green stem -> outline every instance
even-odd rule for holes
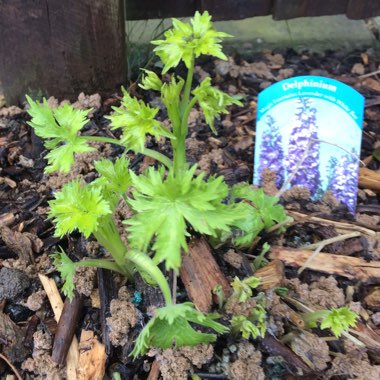
[[[173,303],[171,295],[171,291],[168,283],[165,277],[161,271],[158,267],[149,256],[143,253],[134,251],[129,251],[131,252],[126,253],[125,257],[136,265],[141,270],[145,272],[149,275],[156,281],[160,288],[163,294],[167,306],[168,305],[172,305]]]
[[[317,311],[306,313],[302,315],[302,318],[307,325],[312,324],[321,320],[325,318],[329,313],[329,311],[327,310],[321,310]]]
[[[133,280],[133,275],[132,270],[128,267],[128,263],[125,258],[126,247],[121,238],[118,231],[116,226],[111,217],[104,220],[101,224],[101,226],[98,230],[93,233],[95,237],[102,246],[109,251],[115,261],[117,265],[123,272],[123,274],[131,280]]]
[[[118,140],[118,139],[100,136],[91,136],[83,135],[79,138],[88,141],[92,141],[108,143],[117,145],[122,146],[126,146]]]
[[[144,149],[141,153],[158,161],[165,165],[168,169],[171,169],[173,167],[173,163],[172,162],[168,157],[163,154],[153,150],[146,148],[144,148]]]
[[[165,165],[169,169],[173,167],[173,165],[171,161],[168,157],[161,153],[152,150],[147,148],[144,148],[144,149],[141,153],[147,156],[151,157]],[[79,136],[83,139],[87,141],[93,141],[100,142],[109,143],[125,147],[125,145],[118,140],[117,139],[99,136]]]
[[[180,105],[180,123],[176,137],[175,146],[173,143],[174,169],[175,175],[178,176],[187,169],[186,148],[185,141],[188,131],[188,120],[189,114],[191,110],[195,104],[197,100],[195,97],[190,100],[191,86],[192,86],[194,69],[194,57],[193,57],[189,68],[187,74],[184,91]]]
[[[112,270],[113,271],[115,271],[124,275],[124,271],[114,262],[106,259],[91,259],[89,260],[85,260],[79,261],[74,263],[76,267],[93,267]]]
[[[181,107],[181,114],[183,114],[186,107],[189,102],[190,95],[192,83],[193,82],[194,64],[194,57],[193,55],[190,66],[188,70],[184,91],[182,99],[180,109]]]

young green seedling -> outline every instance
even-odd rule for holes
[[[206,178],[205,173],[196,174],[196,167],[187,163],[185,142],[188,134],[188,120],[191,109],[198,105],[212,131],[217,131],[213,120],[229,112],[227,106],[242,105],[239,101],[211,85],[211,78],[206,78],[193,90],[194,60],[203,54],[225,59],[220,43],[228,34],[215,31],[208,12],[196,13],[188,24],[173,18],[173,28],[165,32],[164,39],[151,42],[156,46],[154,50],[163,63],[163,74],[183,62],[187,70],[186,80],[174,75],[164,83],[156,73],[145,69],[140,88],[159,92],[168,113],[170,129],[156,119],[159,109],[133,97],[124,89],[120,107],[113,107],[114,113],[108,117],[112,129],[121,129],[121,139],[81,134],[81,130],[88,121],[88,111],[79,111],[68,105],[50,109],[45,99],[41,104],[27,97],[30,107],[28,111],[32,118],[30,124],[37,135],[45,140],[48,163],[46,173],[57,171],[69,172],[77,154],[93,151],[90,141],[117,144],[130,151],[154,158],[160,164],[157,169],[149,168],[140,176],[128,169],[129,161],[124,155],[114,161],[103,159],[94,163],[99,178],[87,184],[74,180],[65,185],[49,203],[49,216],[56,225],[55,235],[60,237],[77,229],[86,237],[92,235],[111,255],[112,259],[94,259],[74,263],[62,250],[54,255],[54,262],[65,281],[63,292],[71,298],[74,287],[73,277],[78,266],[91,266],[115,270],[131,279],[137,270],[147,282],[159,285],[166,300],[166,306],[155,311],[155,315],[138,337],[133,356],[145,353],[148,347],[168,348],[173,346],[192,345],[215,340],[215,335],[196,332],[188,322],[209,327],[220,334],[228,330],[215,321],[216,315],[205,315],[197,311],[191,303],[173,305],[167,280],[157,265],[164,262],[166,269],[180,270],[181,252],[187,250],[187,237],[194,231],[216,238],[234,236],[233,230],[239,229],[235,243],[242,246],[249,246],[260,231],[284,220],[286,216],[277,198],[269,197],[247,185],[234,186],[231,193],[222,176]],[[127,203],[133,215],[125,223],[128,235],[128,245],[123,242],[113,219],[116,208],[121,200]],[[147,135],[160,139],[168,139],[172,145],[173,159],[157,151],[146,148]]]
[[[250,335],[254,340],[258,337],[264,337],[267,329],[266,318],[266,313],[265,309],[261,305],[257,305],[251,312],[249,316],[238,315],[234,315],[231,320],[231,328],[232,334],[237,335],[240,333],[244,339],[249,339]]]
[[[246,315],[233,315],[231,322],[231,328],[234,335],[242,334],[243,338],[248,339],[251,335],[254,339],[259,336],[264,337],[267,328],[266,321],[266,311],[262,304],[263,303],[262,294],[259,294],[256,298],[256,306],[252,308],[248,316]],[[244,303],[253,297],[253,290],[259,286],[261,282],[259,278],[252,276],[242,280],[237,277],[235,277],[232,283],[233,293],[227,302],[231,302],[232,300],[236,300],[240,303]]]
[[[355,327],[358,316],[355,312],[351,311],[348,307],[342,307],[337,309],[334,308],[330,310],[320,310],[304,314],[303,319],[307,323],[309,327],[315,328],[319,322],[320,324],[320,328],[325,329],[329,328],[335,336],[339,338],[343,332],[347,332],[350,327]]]

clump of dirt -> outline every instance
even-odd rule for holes
[[[260,185],[263,189],[266,194],[269,195],[273,196],[278,193],[278,189],[276,185],[277,175],[276,173],[266,168],[262,171],[261,177],[261,181]]]
[[[33,311],[35,311],[39,310],[42,306],[46,297],[46,293],[44,290],[40,290],[31,294],[24,305],[25,306],[29,309]]]
[[[94,110],[98,110],[101,106],[101,97],[98,93],[90,95],[86,95],[82,92],[78,95],[78,99],[74,104],[73,102],[73,107],[81,109],[87,109],[92,108],[92,112],[91,110],[89,114],[89,117],[93,116]]]
[[[210,173],[212,165],[216,163],[217,167],[221,169],[225,167],[224,165],[223,150],[219,148],[216,149],[213,149],[208,153],[202,155],[198,163],[198,166],[201,171],[205,171],[206,173]]]
[[[31,286],[31,282],[29,277],[23,272],[17,269],[3,267],[0,270],[0,300],[4,300],[9,299],[14,301],[21,297],[25,291],[27,289]]]
[[[225,306],[225,310],[227,314],[234,315],[240,315],[248,317],[251,315],[253,309],[257,306],[257,302],[254,298],[250,298],[244,302],[239,302],[238,298],[231,296],[227,301]]]
[[[294,201],[309,201],[311,196],[310,190],[308,188],[301,186],[295,186],[290,189],[285,191],[282,196],[282,197],[285,202],[292,202],[292,206]]]
[[[303,302],[311,307],[321,308],[329,308],[327,309],[342,307],[345,303],[345,297],[342,289],[338,285],[338,281],[332,276],[327,277],[321,277],[316,281],[313,282],[309,285],[301,282],[298,278],[287,280],[285,281],[285,285],[295,293],[296,297],[300,299]]]
[[[243,262],[243,260],[242,256],[238,254],[235,250],[231,249],[230,249],[223,255],[223,259],[234,268],[239,269],[241,266]]]
[[[371,365],[366,354],[356,350],[347,353],[346,355],[338,354],[338,356],[333,359],[331,368],[326,372],[326,378],[332,378],[336,376],[343,376],[350,379],[380,379],[380,365]]]
[[[251,343],[245,342],[238,345],[237,359],[228,365],[227,374],[230,380],[265,380],[265,375],[263,369],[261,366],[262,357],[261,352],[257,351]]]
[[[96,273],[96,268],[90,267],[78,267],[80,268],[76,268],[76,272],[74,278],[74,282],[75,288],[79,294],[82,294],[86,296],[90,296],[93,290]]]
[[[303,359],[309,366],[311,368],[316,371],[322,371],[326,369],[331,359],[329,352],[329,347],[327,343],[316,335],[304,331],[299,333],[292,333],[291,343],[291,347],[293,351]],[[286,339],[286,336],[283,338]]]
[[[211,344],[201,344],[191,347],[182,347],[178,349],[168,349],[164,350],[158,349],[151,349],[149,352],[149,356],[154,356],[160,365],[160,369],[163,380],[179,380],[186,379],[188,373],[193,366],[200,368],[211,360],[214,352]]]
[[[87,143],[94,148],[94,151],[88,152],[81,154],[76,154],[74,163],[70,169],[70,173],[55,172],[50,174],[47,178],[46,186],[54,190],[58,190],[65,184],[75,179],[81,179],[85,180],[86,176],[94,169],[94,161],[99,160],[103,158],[108,158],[113,156],[113,152],[111,144],[100,142],[94,142],[92,141]],[[44,188],[40,188],[39,190],[41,193]]]
[[[33,350],[32,357],[25,360],[22,364],[21,368],[25,371],[34,373],[34,375],[30,374],[30,378],[38,379],[55,380],[65,379],[66,375],[64,368],[60,368],[52,359],[50,353],[52,346],[52,339],[50,335],[46,331],[45,333],[39,330],[33,334],[34,347]]]
[[[137,311],[134,304],[129,301],[131,297],[126,287],[124,286],[119,289],[118,298],[111,301],[110,307],[111,317],[106,318],[107,324],[110,330],[109,336],[111,341],[113,345],[117,346],[121,346],[125,345],[128,341],[128,334],[131,328],[135,326],[138,320],[138,316]]]

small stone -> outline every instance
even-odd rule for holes
[[[233,353],[235,353],[237,350],[237,346],[235,345],[231,345],[228,347],[230,352]]]
[[[375,312],[377,313],[374,313],[371,317],[373,323],[377,326],[379,326],[380,324],[380,312]]]
[[[34,166],[34,160],[26,157],[22,155],[20,155],[19,158],[19,164],[24,167],[27,168],[33,168]]]
[[[31,284],[29,277],[25,273],[21,271],[16,269],[3,267],[0,271],[0,300],[9,299],[14,300],[21,296],[25,290],[29,288]]]
[[[354,64],[351,70],[351,73],[354,74],[359,75],[363,75],[365,72],[365,68],[363,64],[361,63],[357,63],[355,64]]]

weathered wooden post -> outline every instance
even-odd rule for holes
[[[36,96],[41,95],[48,96],[53,95],[60,98],[75,99],[80,92],[90,93],[99,92],[105,94],[111,92],[122,84],[125,78],[126,69],[124,27],[124,0],[64,0],[0,0],[0,93],[3,93],[8,104],[13,104],[23,100],[26,93]]]

